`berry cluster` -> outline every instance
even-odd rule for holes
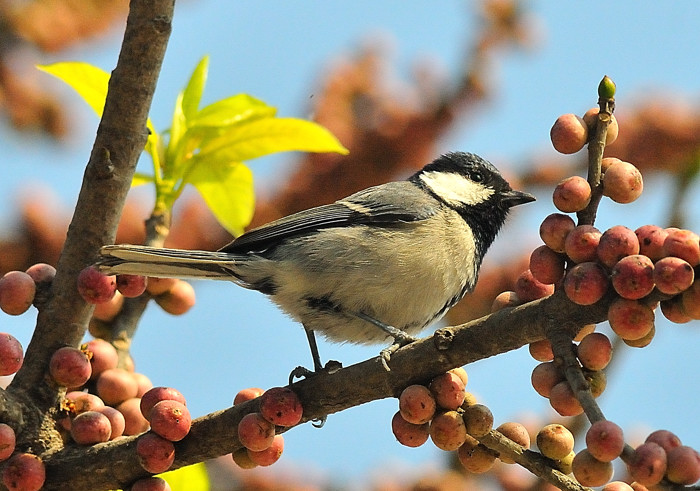
[[[297,394],[287,387],[276,387],[265,391],[258,388],[250,388],[241,390],[233,400],[235,405],[260,397],[260,405],[259,412],[248,413],[238,422],[238,435],[243,448],[232,453],[232,458],[237,465],[244,469],[251,469],[260,466],[269,466],[276,462],[281,457],[284,447],[284,440],[282,434],[276,434],[276,427],[288,428],[296,425],[302,420],[303,408]]]

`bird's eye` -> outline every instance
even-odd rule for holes
[[[471,180],[475,182],[480,183],[484,181],[484,177],[482,173],[478,171],[473,171],[470,175]]]

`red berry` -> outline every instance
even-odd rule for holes
[[[552,388],[557,384],[565,379],[565,377],[561,370],[556,367],[553,362],[544,362],[546,363],[541,363],[534,368],[531,377],[531,383],[538,394],[545,398],[549,398]]]
[[[684,485],[692,485],[700,479],[700,454],[692,448],[688,446],[678,446],[667,452],[667,472],[666,476],[668,480],[674,483]]]
[[[582,339],[577,348],[577,355],[583,367],[589,370],[601,370],[605,368],[611,360],[612,352],[612,345],[610,340],[604,333],[594,333],[589,334]]]
[[[259,413],[248,413],[240,421],[238,425],[238,434],[241,444],[250,450],[259,451],[265,450],[271,446],[275,435],[275,429],[274,425],[268,421]]]
[[[111,433],[109,439],[112,440],[124,434],[126,424],[124,416],[119,410],[110,406],[104,406],[104,407],[96,409],[96,411],[106,416],[110,423],[111,429]]]
[[[570,216],[559,213],[555,213],[546,217],[540,226],[539,232],[542,240],[552,250],[559,253],[563,253],[565,249],[565,240],[568,235],[576,226],[574,221]]]
[[[260,407],[260,411],[263,417],[272,423],[276,425],[289,427],[298,424],[301,420],[303,413],[303,408],[299,399],[295,392],[288,388],[284,387],[275,387],[264,392],[261,397]]]
[[[97,338],[86,343],[85,349],[92,354],[90,361],[92,368],[91,378],[94,379],[98,377],[101,373],[108,369],[113,369],[117,367],[118,361],[118,354],[115,347],[110,342]]]
[[[22,365],[23,361],[23,349],[19,341],[13,336],[7,333],[0,333],[0,376],[4,376],[11,375],[17,372]]]
[[[554,286],[550,284],[546,284],[542,283],[535,278],[532,272],[528,269],[521,273],[516,280],[515,286],[514,290],[519,299],[523,302],[528,302],[551,295],[554,291]]]
[[[87,411],[77,415],[71,422],[71,435],[74,441],[80,445],[92,445],[98,443],[109,441],[111,434],[111,426],[110,421],[105,414],[95,411]]]
[[[637,235],[630,228],[619,225],[612,227],[604,232],[600,239],[597,251],[598,260],[611,269],[618,261],[627,256],[638,254],[640,249],[639,241]]]
[[[595,422],[589,429],[586,434],[586,445],[591,455],[598,460],[604,462],[610,462],[620,456],[624,448],[625,443],[622,429],[617,425],[610,421],[605,420]]]
[[[654,264],[647,256],[641,255],[633,255],[625,257],[616,263],[611,272],[611,281],[614,289],[621,297],[633,300],[640,299],[651,293],[654,287]]]
[[[16,436],[14,430],[8,425],[0,422],[0,461],[3,461],[7,459],[11,456],[15,449],[16,440]]]
[[[52,266],[48,264],[44,263],[38,263],[29,267],[26,272],[33,280],[37,286],[45,284],[50,284],[53,280],[56,274],[56,269]]]
[[[565,258],[560,254],[555,252],[547,246],[543,245],[535,249],[531,254],[529,264],[529,269],[536,280],[545,284],[555,284],[564,277],[565,269]]]
[[[469,473],[484,473],[488,471],[493,467],[496,458],[495,454],[482,445],[479,444],[478,440],[468,437],[464,444],[458,450],[457,455],[460,462]]]
[[[628,468],[633,479],[644,486],[652,486],[657,484],[662,480],[667,469],[667,456],[665,450],[658,444],[651,442],[645,442],[636,448],[632,461]]]
[[[564,245],[564,249],[566,254],[573,262],[578,263],[597,260],[597,248],[602,234],[597,228],[591,225],[579,225],[570,232],[566,237]]]
[[[272,443],[270,447],[261,451],[254,451],[247,448],[247,451],[251,461],[260,466],[269,466],[276,462],[282,455],[284,447],[284,440],[282,435],[275,435]]]
[[[144,293],[146,289],[148,280],[147,277],[138,275],[131,275],[124,274],[116,276],[116,283],[118,291],[125,297],[130,298],[137,297]]]
[[[429,422],[434,416],[436,409],[436,401],[429,389],[425,386],[416,384],[406,387],[399,396],[399,411],[404,420],[410,423],[419,425]]]
[[[587,126],[590,134],[593,134],[598,123],[600,107],[593,107],[584,114],[583,119]],[[619,127],[614,114],[609,117],[611,118],[607,128],[605,145],[611,145],[616,139],[619,132]],[[602,160],[604,161],[613,158],[607,158]],[[605,170],[605,162],[603,162],[603,167]],[[619,160],[618,158],[613,160]]]
[[[171,487],[166,480],[159,477],[152,477],[139,479],[133,483],[129,489],[132,491],[171,491]]]
[[[610,306],[608,312],[608,320],[610,325],[613,330],[620,338],[630,340],[637,340],[647,335],[654,325],[654,311],[644,304],[638,301],[619,298],[613,301]]]
[[[175,456],[175,449],[172,442],[154,433],[148,432],[137,439],[136,450],[141,466],[147,471],[151,473],[161,473],[166,471],[172,466]]]
[[[576,416],[584,412],[582,407],[576,398],[568,382],[564,380],[558,383],[551,388],[549,396],[551,407],[562,416]]]
[[[430,390],[434,396],[438,406],[444,409],[455,410],[461,406],[465,398],[465,386],[463,380],[455,373],[451,372],[447,372],[433,378],[429,386]]]
[[[515,422],[507,422],[500,425],[496,430],[500,433],[525,449],[529,449],[531,444],[529,432],[527,430],[522,424]],[[513,463],[515,462],[504,456],[500,456],[501,461],[505,463]]]
[[[587,180],[579,176],[571,176],[558,183],[553,192],[553,202],[557,209],[563,212],[570,213],[581,211],[586,208],[591,198],[591,188]]]
[[[532,357],[536,360],[541,362],[545,362],[552,361],[554,357],[552,350],[551,342],[547,339],[543,339],[529,344],[529,352]]]
[[[579,483],[584,486],[601,486],[609,482],[613,475],[613,465],[609,462],[602,462],[594,458],[587,449],[583,449],[575,456],[572,464],[572,468],[574,476]]]
[[[115,407],[123,414],[125,421],[124,435],[137,435],[146,431],[149,429],[149,423],[143,416],[140,411],[140,403],[141,399],[137,398],[130,398]]]
[[[681,446],[681,441],[679,437],[670,431],[666,430],[656,430],[649,435],[644,442],[652,442],[657,444],[661,446],[668,454],[671,450],[676,447]]]
[[[180,280],[173,285],[169,291],[155,297],[156,301],[161,308],[168,313],[174,315],[182,315],[191,309],[195,303],[195,293],[193,288],[190,283]]]
[[[391,424],[393,433],[399,443],[405,446],[414,448],[423,445],[427,440],[429,436],[429,423],[419,424],[410,423],[403,418],[400,412],[398,412],[393,416]]]
[[[238,392],[234,398],[233,404],[236,405],[256,398],[260,396],[264,393],[264,390],[260,388],[247,388],[242,390]]]
[[[662,315],[672,322],[680,324],[689,322],[694,319],[684,311],[682,301],[682,296],[677,296],[670,299],[661,301],[660,304]]]
[[[164,400],[155,404],[151,409],[149,413],[150,416],[151,430],[161,436],[171,441],[179,441],[185,437],[189,432],[191,425],[191,417],[189,411],[185,405],[177,401],[168,400]]]
[[[635,230],[639,243],[640,248],[639,253],[647,256],[654,261],[657,261],[666,255],[663,249],[663,245],[668,234],[668,231],[655,225],[644,225]]]
[[[97,393],[104,401],[107,405],[116,405],[128,399],[136,397],[138,390],[138,384],[132,373],[122,368],[114,368],[103,371],[96,380],[96,387]]]
[[[26,453],[18,453],[11,457],[2,472],[2,480],[4,485],[11,491],[38,491],[44,485],[45,477],[45,467],[41,459],[34,455]]]
[[[4,312],[10,315],[19,315],[27,311],[33,302],[36,291],[36,286],[34,281],[31,276],[24,272],[18,271],[10,271],[0,278],[0,309]]]
[[[695,233],[689,230],[675,229],[667,229],[668,234],[664,241],[663,250],[666,256],[674,256],[684,260],[694,267],[700,264],[700,237]]]
[[[93,304],[97,304],[106,302],[112,299],[116,291],[116,280],[114,276],[107,276],[102,274],[94,267],[91,266],[83,269],[79,274],[77,281],[79,293],[86,302]]]
[[[150,410],[159,402],[165,400],[170,400],[179,402],[186,405],[185,397],[177,389],[166,387],[153,387],[144,394],[140,401],[140,409],[143,416],[148,420],[150,420]]]
[[[693,284],[694,278],[694,269],[689,263],[682,259],[676,257],[670,256],[661,259],[655,263],[653,278],[658,290],[666,294],[675,295],[686,290]]]
[[[608,275],[605,271],[598,263],[592,262],[583,262],[573,267],[567,274],[564,280],[564,290],[568,298],[573,302],[580,305],[591,305],[597,302],[604,296],[608,289],[609,285]]]
[[[52,377],[57,384],[64,387],[79,387],[85,384],[89,379],[92,371],[90,362],[85,352],[76,348],[67,346],[58,349],[52,356],[49,365],[49,370]]]

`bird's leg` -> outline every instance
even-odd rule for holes
[[[307,377],[319,372],[323,369],[314,332],[313,330],[304,327],[311,353],[314,367],[313,371],[301,366],[296,367],[290,374],[289,379],[289,383],[292,384],[295,378],[302,378]]]
[[[395,327],[391,326],[380,321],[361,312],[352,312],[351,314],[376,326],[393,338],[394,343],[380,352],[380,356],[382,364],[387,371],[390,371],[388,364],[392,354],[401,347],[417,340],[418,339]]]

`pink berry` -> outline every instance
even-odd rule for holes
[[[565,258],[560,254],[555,252],[547,246],[544,245],[537,248],[531,253],[529,265],[529,269],[536,280],[545,284],[555,284],[563,278],[565,271]]]
[[[458,449],[457,456],[460,462],[469,473],[478,474],[487,472],[492,468],[495,463],[496,455],[478,442],[478,440],[468,437],[464,444]]]
[[[615,290],[621,297],[632,300],[641,299],[650,293],[654,288],[654,264],[647,256],[641,255],[631,255],[623,258],[616,263],[611,272],[611,282]]]
[[[638,254],[640,249],[638,237],[633,230],[620,225],[612,227],[604,232],[600,239],[597,251],[598,260],[611,269],[618,261],[627,256]]]
[[[461,406],[464,401],[465,395],[465,386],[463,380],[456,374],[452,372],[447,372],[433,378],[429,385],[430,391],[433,395],[437,404],[440,408],[451,410],[455,410]]]
[[[624,448],[625,443],[622,429],[617,425],[610,421],[604,420],[595,422],[589,429],[586,434],[586,446],[593,457],[602,462],[610,462],[620,456]]]
[[[584,114],[583,119],[587,126],[590,134],[593,134],[598,123],[600,110],[599,107],[593,107]],[[614,115],[613,114],[607,128],[605,145],[611,145],[616,140],[619,133],[619,126]],[[603,161],[603,166],[605,169],[605,160],[613,158],[605,158]],[[619,160],[618,158],[613,160]]]
[[[91,373],[91,364],[85,352],[76,348],[67,346],[58,349],[52,356],[49,365],[49,371],[52,377],[57,384],[64,387],[79,387],[85,384],[89,380]]]
[[[87,302],[93,304],[103,303],[109,301],[115,295],[116,289],[116,280],[114,276],[107,276],[102,274],[94,267],[90,266],[82,270],[78,276],[78,290],[83,299]]]
[[[538,394],[545,398],[549,398],[552,388],[557,384],[565,380],[564,373],[555,366],[553,362],[544,362],[536,366],[533,370],[531,377],[531,383]]]
[[[515,422],[507,422],[500,425],[496,430],[504,436],[508,438],[525,449],[529,449],[531,444],[529,432],[527,430],[522,424]],[[515,463],[511,459],[504,456],[499,457],[503,463]]]
[[[16,440],[16,436],[14,430],[8,425],[0,422],[0,461],[3,461],[7,459],[11,456],[15,449]]]
[[[156,303],[166,312],[172,315],[182,315],[191,309],[195,303],[195,293],[193,288],[190,283],[180,280],[174,284],[170,290],[160,295],[155,297]]]
[[[159,477],[152,477],[139,479],[133,483],[129,489],[132,491],[171,491],[171,487],[166,480]]]
[[[11,491],[37,491],[43,487],[45,480],[45,468],[44,464],[40,458],[34,455],[26,453],[18,453],[11,457],[2,472],[2,483]]]
[[[56,274],[56,268],[46,263],[38,263],[29,267],[26,272],[33,280],[37,286],[48,284],[52,282]]]
[[[118,290],[124,297],[131,298],[139,296],[145,292],[147,285],[147,277],[138,275],[131,275],[123,274],[116,277],[116,285]]]
[[[608,365],[611,360],[612,354],[612,345],[610,340],[604,333],[593,333],[587,334],[579,344],[577,348],[577,355],[583,367],[589,370],[602,370]]]
[[[149,413],[150,416],[151,430],[161,436],[171,441],[179,441],[185,437],[189,432],[191,425],[191,417],[189,411],[185,405],[177,401],[167,400],[158,402],[154,405]]]
[[[275,387],[264,392],[261,397],[260,406],[260,412],[264,418],[276,425],[289,427],[294,426],[300,422],[303,415],[303,408],[299,399],[295,392],[286,387]]]
[[[674,448],[682,445],[680,438],[676,435],[670,431],[666,430],[656,430],[649,435],[644,442],[651,442],[656,443],[662,447],[668,453]]]
[[[544,456],[554,460],[560,460],[566,457],[573,451],[574,445],[574,437],[570,430],[560,424],[549,424],[544,427],[538,432],[536,437],[537,447]]]
[[[601,486],[609,482],[613,475],[613,465],[609,462],[602,462],[594,458],[587,449],[583,449],[575,456],[572,464],[572,468],[574,476],[579,483],[584,486]]]
[[[557,209],[566,213],[571,213],[580,211],[586,208],[591,198],[591,189],[587,180],[579,176],[571,176],[558,183],[553,192],[553,202]]]
[[[666,256],[674,256],[684,260],[694,267],[700,264],[700,237],[695,233],[689,230],[677,229],[667,229],[668,234],[664,241],[663,249]]]
[[[552,350],[551,342],[547,339],[543,339],[529,344],[528,348],[531,356],[536,360],[541,362],[545,362],[552,361],[554,357]]]
[[[154,433],[148,432],[137,439],[136,450],[141,466],[147,471],[151,473],[161,473],[166,471],[172,466],[175,456],[175,449],[172,442]]]
[[[613,301],[608,310],[608,320],[612,329],[620,338],[628,340],[637,340],[647,335],[654,325],[655,316],[653,311],[646,305],[638,301],[619,298]]]
[[[554,291],[554,286],[550,284],[545,284],[537,280],[529,269],[527,269],[519,275],[516,281],[514,290],[519,299],[523,302],[528,302],[551,295]]]
[[[71,435],[74,441],[80,445],[89,445],[109,441],[111,434],[111,426],[110,421],[105,414],[95,411],[88,411],[79,414],[71,421]]]
[[[122,368],[114,368],[103,371],[96,380],[96,386],[97,394],[109,405],[116,405],[128,399],[136,397],[138,389],[138,384],[132,373]]]
[[[398,412],[393,416],[391,424],[393,433],[399,443],[405,446],[414,448],[423,445],[429,437],[429,423],[418,424],[414,424],[407,421],[402,417],[400,412]]]
[[[236,405],[256,398],[261,396],[264,392],[264,390],[260,388],[247,388],[239,391],[234,398],[233,404]]]
[[[636,200],[641,194],[643,190],[643,180],[640,171],[631,163],[620,161],[612,164],[606,171],[603,176],[603,194],[609,197],[614,201],[620,203],[630,203]]]
[[[0,376],[4,376],[11,375],[17,372],[22,365],[24,356],[22,347],[20,343],[15,337],[8,333],[0,333]]]
[[[439,448],[446,451],[453,451],[458,449],[465,441],[467,437],[466,427],[461,414],[454,410],[450,410],[437,414],[430,423],[429,431],[432,442]]]
[[[80,391],[71,391],[66,394],[66,399],[73,405],[75,413],[77,414],[88,411],[95,411],[105,406],[104,402],[98,397],[96,395]]]
[[[573,262],[578,263],[597,260],[597,248],[602,234],[597,228],[591,225],[579,225],[570,232],[565,239],[564,248],[567,255]]]
[[[89,352],[93,354],[90,359],[90,363],[92,366],[92,373],[91,378],[96,379],[100,374],[106,370],[116,368],[118,363],[118,355],[115,347],[110,342],[97,338],[86,343],[85,348]]]
[[[565,240],[568,235],[576,226],[574,221],[570,216],[559,213],[555,213],[546,217],[540,226],[539,233],[542,240],[549,248],[558,253],[563,253],[565,250]]]
[[[20,315],[27,311],[32,304],[36,293],[36,286],[31,276],[24,272],[18,271],[10,271],[0,278],[0,309],[4,312],[10,315]]]
[[[688,446],[678,446],[667,452],[667,472],[666,476],[668,480],[674,483],[684,485],[690,485],[696,483],[700,478],[700,454],[692,448]]]
[[[660,304],[662,315],[672,322],[680,324],[689,322],[694,319],[683,310],[682,296],[677,296],[670,299],[661,301]]]
[[[109,420],[111,429],[110,440],[113,440],[118,437],[123,435],[125,430],[126,422],[123,414],[118,410],[110,406],[104,406],[104,407],[96,409],[96,411],[106,416]]]
[[[148,420],[150,420],[150,410],[159,402],[165,400],[170,400],[179,402],[183,404],[186,404],[185,396],[176,389],[168,387],[153,387],[144,394],[140,401],[140,409],[143,416]]]
[[[555,149],[559,152],[565,154],[572,154],[577,152],[582,149],[586,142],[588,137],[588,128],[582,117],[572,114],[564,114],[556,120],[550,131],[550,138]]]
[[[564,290],[568,298],[573,302],[580,305],[591,305],[597,302],[604,296],[608,289],[609,285],[608,275],[598,263],[594,262],[583,262],[573,267],[567,274],[564,280]]]
[[[675,295],[688,289],[694,283],[694,269],[689,263],[682,259],[670,256],[658,260],[655,264],[653,278],[658,290],[666,294]]]
[[[416,384],[406,387],[399,396],[399,411],[401,415],[407,422],[420,425],[429,422],[435,414],[436,408],[436,401],[429,389],[425,386]]]
[[[651,442],[646,442],[636,448],[632,461],[628,468],[633,479],[644,486],[653,486],[657,484],[662,480],[667,469],[667,456],[665,450],[658,444]]]
[[[261,451],[269,448],[272,444],[275,434],[275,429],[274,425],[268,421],[259,413],[248,413],[240,421],[238,425],[238,434],[241,444],[247,448],[254,451]]]
[[[636,229],[635,232],[637,236],[640,248],[639,253],[647,256],[653,261],[657,261],[666,255],[663,249],[663,245],[668,234],[668,231],[655,225],[645,225]]]
[[[574,394],[568,382],[566,381],[561,381],[552,387],[549,394],[550,404],[554,410],[563,416],[576,416],[583,413],[583,409]]]
[[[262,467],[269,466],[276,462],[282,455],[284,447],[284,439],[282,435],[275,435],[272,443],[270,447],[264,450],[260,451],[247,450],[249,456],[252,462]]]
[[[149,430],[149,422],[142,416],[140,409],[140,403],[141,399],[137,398],[130,398],[116,406],[116,409],[120,411],[123,415],[125,420],[125,424],[124,435],[137,435]]]

